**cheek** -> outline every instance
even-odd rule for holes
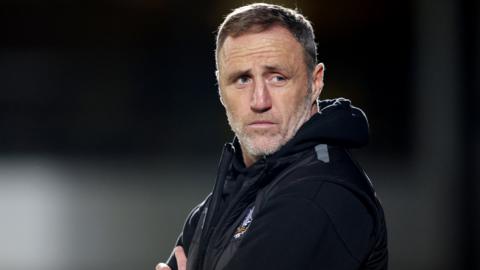
[[[246,96],[242,95],[228,95],[222,94],[223,99],[223,103],[226,110],[229,114],[235,117],[239,117],[245,114],[248,114],[249,107],[249,103],[246,99]]]
[[[227,115],[230,119],[228,120],[238,123],[238,121],[242,119],[242,118],[239,111],[238,104],[230,102],[232,100],[225,101],[224,99],[224,104]]]
[[[279,112],[286,118],[290,118],[294,116],[296,111],[300,109],[301,106],[303,106],[305,97],[305,93],[300,93],[297,89],[297,92],[293,91],[288,91],[284,94],[286,95],[279,96],[278,100],[277,101],[277,107]]]

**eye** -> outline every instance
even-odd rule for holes
[[[277,82],[281,82],[286,80],[286,78],[280,75],[275,75],[274,77],[273,75],[272,81]]]
[[[237,78],[235,82],[236,85],[241,87],[246,85],[250,83],[251,82],[251,78],[248,76],[241,76]]]
[[[286,84],[287,80],[288,79],[284,76],[280,74],[271,74],[273,75],[268,78],[268,82],[276,86],[282,86]]]

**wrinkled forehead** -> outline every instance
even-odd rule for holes
[[[225,40],[219,52],[219,68],[221,68],[236,62],[248,59],[253,60],[260,58],[275,58],[288,60],[292,58],[303,57],[303,49],[300,44],[288,30],[280,26],[276,26],[260,32],[247,32],[241,35],[235,36],[228,36]]]

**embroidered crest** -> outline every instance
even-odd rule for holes
[[[255,207],[253,207],[249,209],[248,213],[244,219],[239,227],[238,226],[233,237],[236,239],[240,238],[246,232],[252,221],[252,215]]]

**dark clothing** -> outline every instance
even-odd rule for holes
[[[321,101],[321,111],[304,124],[293,138],[277,152],[258,161],[247,169],[243,163],[238,142],[226,145],[219,164],[217,177],[213,192],[190,213],[176,245],[183,245],[188,257],[187,270],[199,270],[314,269],[387,269],[387,235],[383,212],[369,179],[364,172],[351,157],[347,149],[364,145],[368,142],[368,123],[362,111],[354,107],[345,99]],[[176,270],[175,257],[171,256],[167,263]]]

